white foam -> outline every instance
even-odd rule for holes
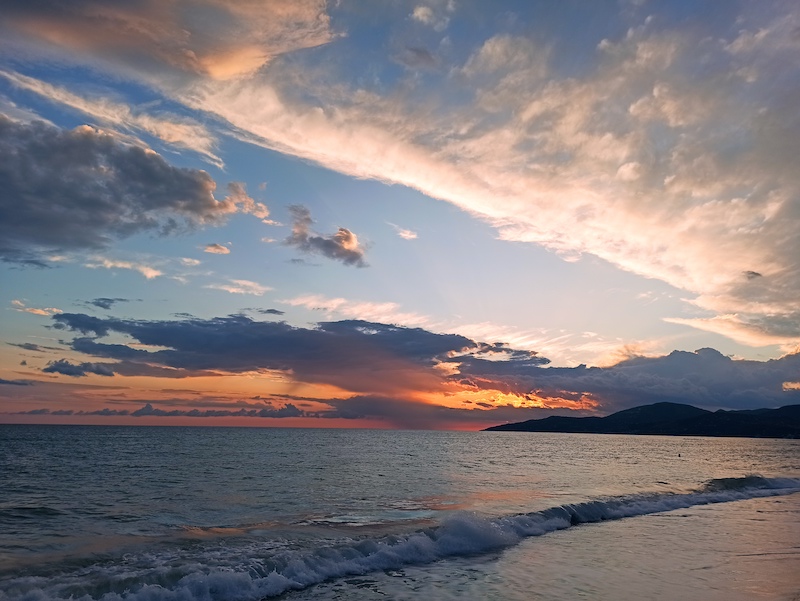
[[[263,599],[339,577],[429,563],[448,557],[473,555],[512,546],[524,538],[540,535],[580,524],[619,519],[714,503],[800,492],[800,479],[768,479],[750,475],[745,478],[713,481],[701,490],[685,494],[662,494],[599,500],[555,507],[539,512],[487,519],[466,513],[456,514],[444,520],[439,526],[403,535],[355,541],[333,547],[322,547],[309,551],[285,551],[262,558],[251,548],[252,557],[244,557],[237,563],[209,568],[201,562],[174,568],[174,557],[148,569],[122,565],[99,565],[51,578],[18,578],[1,584],[0,601],[45,601],[68,598],[79,601],[238,601]],[[213,564],[213,556],[209,554],[208,563]]]

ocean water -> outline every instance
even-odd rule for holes
[[[0,600],[258,600],[279,597],[285,601],[346,599],[573,600],[578,599],[799,600],[800,590],[800,441],[495,432],[422,432],[224,428],[34,426],[0,425]]]

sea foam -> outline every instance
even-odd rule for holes
[[[72,599],[76,601],[232,601],[264,599],[340,577],[425,564],[452,557],[475,555],[510,547],[525,539],[584,524],[644,515],[709,504],[800,492],[800,479],[747,476],[712,480],[696,491],[682,494],[648,494],[597,500],[556,506],[537,512],[504,516],[489,519],[468,513],[457,513],[445,519],[437,526],[400,535],[350,540],[342,544],[301,551],[284,551],[260,556],[257,548],[249,547],[237,564],[212,567],[214,558],[210,552],[206,563],[198,561],[178,572],[170,569],[168,560],[150,556],[150,568],[110,563],[101,563],[55,577],[19,578],[2,583],[1,600],[40,601],[55,599]]]

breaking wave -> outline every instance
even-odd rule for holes
[[[0,584],[0,600],[43,601],[54,599],[71,599],[77,601],[237,601],[265,599],[341,577],[431,563],[445,558],[474,555],[511,547],[527,537],[537,536],[583,524],[650,514],[702,505],[800,492],[800,479],[751,476],[711,480],[698,490],[689,493],[640,495],[562,505],[531,513],[485,518],[466,513],[455,514],[433,527],[400,535],[348,540],[337,545],[306,549],[276,549],[274,541],[242,547],[236,561],[222,560],[220,552],[209,549],[187,561],[175,553],[155,552],[103,561],[45,576],[17,577]]]

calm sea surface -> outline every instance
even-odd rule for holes
[[[218,428],[34,426],[0,425],[0,600],[257,600],[280,596],[286,601],[348,599],[571,600],[580,599],[799,600],[800,592],[800,441],[526,433],[488,433]]]

